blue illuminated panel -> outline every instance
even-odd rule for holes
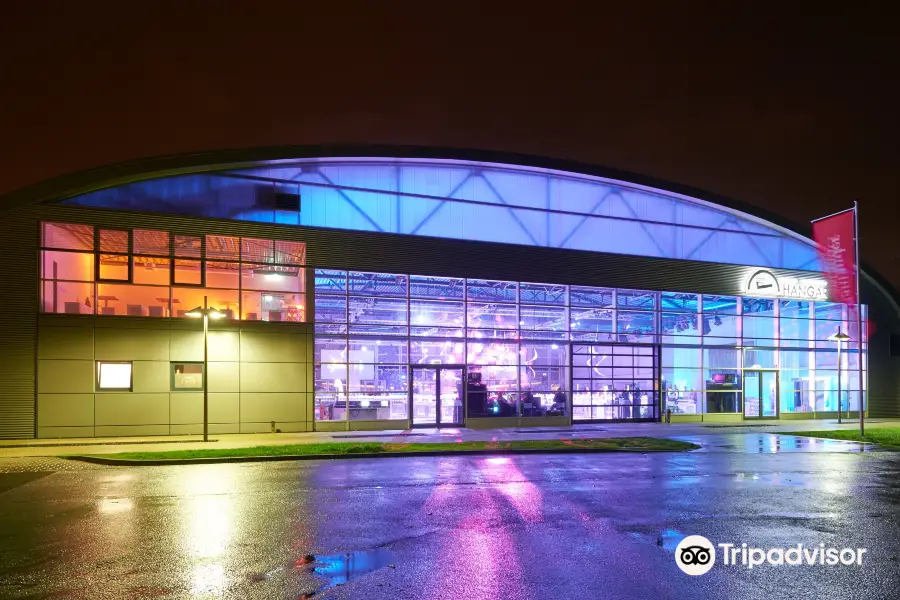
[[[815,271],[819,267],[812,244],[747,215],[700,201],[625,183],[569,173],[485,163],[348,158],[299,161],[293,164],[162,178],[122,185],[67,199],[64,203],[95,207],[271,223],[470,240]]]

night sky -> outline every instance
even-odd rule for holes
[[[416,144],[501,150],[588,162],[685,184],[768,209],[800,223],[860,203],[862,257],[900,287],[900,244],[897,229],[900,174],[898,69],[900,44],[888,3],[845,5],[855,14],[826,13],[826,3],[813,4],[810,12],[754,3],[745,15],[720,3],[674,3],[668,8],[626,6],[633,3],[581,3],[594,9],[564,11],[565,4],[358,2],[353,0],[331,3],[167,2],[0,2],[0,65],[0,194],[64,173],[136,158],[224,148],[321,143]]]

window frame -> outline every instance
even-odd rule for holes
[[[203,391],[206,381],[207,373],[206,367],[203,361],[170,361],[170,392],[192,392]],[[199,387],[176,387],[175,382],[175,367],[181,365],[199,365],[201,370],[201,381]]]
[[[96,360],[95,381],[95,391],[99,393],[108,392],[133,392],[134,382],[134,376],[133,361]],[[102,387],[101,366],[107,364],[125,364],[129,365],[129,383],[128,387]]]

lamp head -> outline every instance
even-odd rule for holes
[[[198,318],[203,316],[204,309],[198,306],[191,310],[185,313],[185,316],[194,318]]]
[[[220,319],[226,317],[225,313],[214,308],[209,308],[207,311],[209,318],[214,319]]]
[[[844,333],[839,329],[836,333],[831,335],[828,339],[830,341],[838,342],[838,343],[850,340],[851,338],[850,336]]]

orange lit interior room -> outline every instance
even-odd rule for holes
[[[42,311],[47,313],[90,314],[113,316],[183,317],[193,307],[202,306],[205,295],[210,306],[223,312],[227,318],[248,320],[302,322],[306,321],[305,298],[305,245],[301,243],[226,236],[206,236],[205,258],[200,237],[176,235],[170,240],[168,231],[133,230],[131,251],[127,231],[98,230],[98,252],[94,253],[93,228],[89,226],[45,223],[42,256]]]

